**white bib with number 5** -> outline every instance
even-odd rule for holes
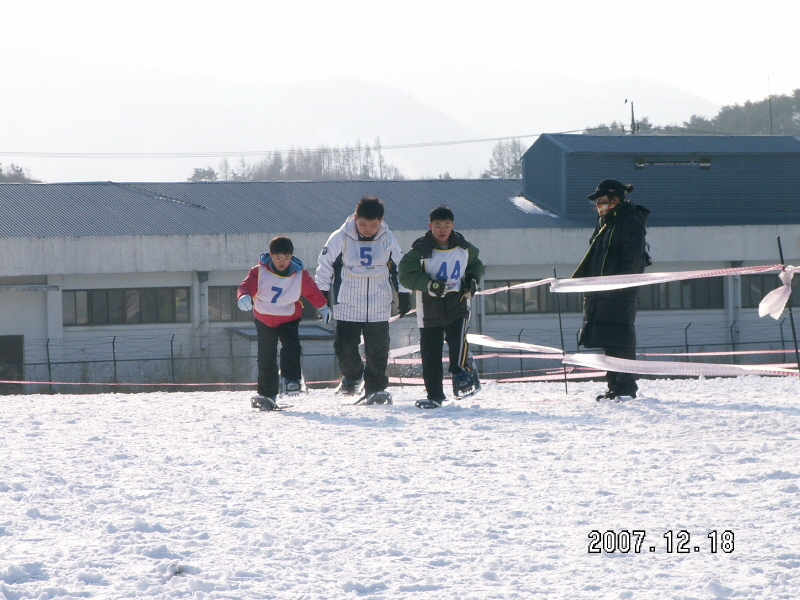
[[[384,276],[391,249],[387,247],[386,240],[382,239],[370,241],[357,241],[346,237],[342,260],[348,276],[362,278],[374,278]]]

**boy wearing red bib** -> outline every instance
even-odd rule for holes
[[[253,400],[253,405],[263,410],[271,410],[277,406],[276,399],[279,390],[278,357],[277,345],[280,340],[280,373],[284,379],[286,392],[291,394],[300,392],[302,376],[301,367],[301,348],[298,329],[302,313],[301,297],[307,298],[319,311],[321,320],[326,324],[330,319],[330,312],[326,300],[298,258],[293,256],[293,243],[288,237],[277,237],[270,241],[269,252],[262,254],[258,264],[252,268],[237,290],[238,306],[243,311],[252,310],[255,318],[258,348],[258,394]]]
[[[439,206],[430,213],[429,231],[413,243],[410,251],[404,255],[399,266],[399,279],[404,286],[416,291],[418,325],[420,329],[420,347],[424,381],[427,393],[428,403],[417,403],[426,408],[438,407],[446,397],[443,390],[442,353],[444,340],[448,343],[450,361],[449,370],[453,377],[453,390],[455,396],[469,395],[480,389],[480,383],[468,352],[466,334],[470,311],[469,300],[476,291],[485,269],[478,256],[479,250],[454,229],[454,214],[448,206]]]

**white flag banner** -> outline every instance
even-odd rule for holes
[[[600,370],[650,375],[703,376],[777,375],[798,375],[797,369],[791,369],[775,365],[735,365],[661,361],[639,361],[610,357],[600,354],[570,354],[565,356],[563,362],[567,364],[589,367]]]
[[[467,334],[466,338],[468,343],[487,347],[511,349],[521,350],[529,352],[552,354],[551,353],[563,354],[562,350],[555,348],[526,343],[510,341],[500,341],[484,335],[474,334]]]
[[[762,300],[759,305],[759,316],[762,317],[769,315],[775,319],[779,319],[791,294],[792,289],[791,284],[795,272],[799,270],[798,267],[786,266],[779,276],[783,285],[767,294]]]
[[[560,293],[606,291],[660,283],[719,276],[758,274],[773,271],[779,271],[783,269],[783,265],[771,265],[767,266],[744,267],[708,270],[621,275],[552,280],[551,291]]]

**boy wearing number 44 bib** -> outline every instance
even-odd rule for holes
[[[450,363],[449,368],[453,381],[453,392],[456,397],[465,397],[478,391],[481,387],[477,371],[468,352],[466,334],[470,311],[469,300],[477,290],[477,286],[484,272],[484,267],[478,256],[479,250],[454,229],[454,214],[447,206],[439,206],[430,213],[429,231],[413,243],[410,251],[405,254],[400,264],[399,275],[401,283],[417,293],[417,317],[420,330],[420,348],[424,381],[427,394],[427,402],[417,402],[418,407],[437,408],[446,398],[443,389],[442,355],[443,341],[447,340]]]
[[[402,254],[394,236],[383,221],[384,206],[381,200],[373,196],[364,196],[358,203],[355,211],[338,230],[332,233],[319,255],[315,281],[331,303],[336,324],[334,349],[343,378],[338,391],[348,395],[357,395],[361,393],[362,377],[364,396],[355,403],[376,404],[391,404],[391,396],[387,390],[388,380],[386,373],[390,341],[389,324],[394,290],[398,296],[398,313],[403,317],[410,309],[410,291],[399,285],[397,277],[397,264]],[[360,359],[359,346],[363,335],[365,360]]]
[[[278,407],[276,399],[279,391],[278,354],[277,345],[280,340],[280,373],[284,379],[284,387],[287,394],[293,395],[302,391],[301,348],[298,329],[302,313],[301,297],[305,297],[319,310],[320,318],[326,324],[330,319],[330,312],[324,296],[317,287],[299,259],[293,256],[293,243],[288,237],[277,237],[271,240],[268,253],[262,254],[258,264],[252,268],[237,290],[238,306],[242,311],[253,311],[257,333],[258,355],[258,395],[252,398],[252,406],[261,410],[272,410]]]

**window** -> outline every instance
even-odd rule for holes
[[[582,312],[582,295],[578,293],[560,293],[556,299],[556,294],[550,292],[547,284],[538,287],[503,291],[493,294],[484,296],[485,314],[521,314],[554,313],[558,312],[557,301],[561,312]],[[484,288],[487,289],[517,285],[525,282],[521,280],[493,280],[484,282]]]
[[[638,302],[637,306],[639,310],[718,309],[724,308],[724,283],[722,278],[716,277],[641,286],[639,290]]]
[[[643,286],[639,287],[638,310],[720,309],[724,307],[724,286],[722,278],[717,277]],[[549,286],[541,286],[535,288],[508,290],[491,295],[484,296],[486,314],[514,314],[557,313],[556,294],[549,292]],[[560,293],[558,296],[561,312],[582,312],[582,293]],[[485,281],[485,289],[508,286],[523,283],[522,281],[495,281]]]
[[[253,315],[251,311],[242,311],[238,309],[236,293],[239,286],[209,286],[208,290],[209,320],[214,322],[225,321],[253,321]]]
[[[757,308],[759,304],[765,295],[783,284],[776,273],[771,274],[745,275],[741,277],[742,308]],[[796,277],[792,279],[792,293],[790,299],[792,307],[800,306],[800,279]]]
[[[63,325],[91,325],[190,322],[189,297],[189,288],[144,288],[138,289],[85,290],[71,290],[62,292]]]

